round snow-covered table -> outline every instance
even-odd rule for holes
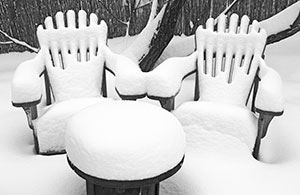
[[[68,128],[66,134],[66,148],[69,164],[74,171],[80,176],[86,180],[88,195],[101,194],[105,194],[116,195],[120,194],[135,195],[153,195],[159,193],[159,182],[175,174],[180,168],[184,160],[185,135],[179,122],[172,114],[157,106],[141,102],[131,101],[113,101],[94,105],[84,109],[72,117],[68,123]]]

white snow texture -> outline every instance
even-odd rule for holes
[[[180,162],[184,155],[185,149],[185,136],[182,127],[179,122],[172,114],[161,108],[147,103],[130,101],[112,101],[91,106],[74,115],[69,122],[66,138],[66,149],[68,156],[72,163],[82,171],[88,174],[102,179],[125,180],[139,180],[154,177],[162,174],[172,169]]]
[[[147,78],[147,87],[148,95],[162,97],[171,97],[177,94],[180,89],[182,80],[187,74],[197,69],[199,82],[199,92],[200,97],[198,102],[186,103],[178,107],[174,112],[179,118],[181,122],[187,125],[185,117],[199,118],[198,120],[188,121],[200,129],[204,129],[217,131],[234,136],[249,146],[249,153],[253,150],[257,128],[257,122],[255,117],[246,104],[256,73],[260,69],[259,76],[261,80],[260,87],[258,92],[256,106],[262,110],[272,112],[283,112],[283,96],[280,78],[276,72],[266,65],[262,57],[266,41],[266,32],[261,30],[257,21],[253,22],[248,33],[249,18],[244,15],[238,28],[238,16],[234,13],[230,18],[229,29],[225,29],[226,25],[226,15],[221,15],[218,21],[218,30],[213,32],[214,21],[212,18],[208,19],[206,25],[206,30],[201,25],[196,32],[196,40],[197,50],[191,55],[187,57],[170,58],[157,67],[154,71],[150,72]],[[177,114],[183,111],[183,115]],[[188,114],[189,108],[191,117]],[[207,109],[211,106],[211,110]],[[214,102],[217,106],[213,105]]]
[[[286,103],[284,115],[273,120],[271,124],[267,135],[262,142],[260,156],[261,162],[254,160],[249,151],[248,146],[235,137],[215,131],[203,131],[196,134],[202,137],[197,147],[191,147],[191,142],[187,144],[185,159],[182,169],[175,175],[160,185],[160,195],[213,195],[217,194],[234,195],[264,195],[268,194],[277,195],[287,194],[292,195],[299,195],[300,167],[300,149],[299,145],[300,135],[299,130],[300,100],[300,70],[299,66],[300,62],[299,48],[300,34],[294,36],[277,43],[270,45],[266,48],[266,62],[279,73],[283,80],[283,87]],[[0,124],[0,151],[1,161],[0,194],[20,195],[35,194],[51,195],[55,194],[72,195],[85,195],[85,181],[73,172],[66,161],[66,155],[43,156],[35,154],[33,150],[33,141],[31,132],[28,127],[22,110],[11,107],[10,82],[13,77],[13,70],[20,61],[31,58],[36,54],[28,53],[11,53],[0,55],[1,62],[0,83],[0,113],[1,117]],[[194,83],[193,77],[184,80],[181,91],[177,96],[176,103],[178,104],[192,100]],[[122,51],[127,39],[122,37],[108,41],[113,51]],[[186,37],[175,37],[166,53],[174,55],[173,48],[179,48],[172,44],[185,42]],[[108,84],[114,83],[114,76],[109,76]],[[191,132],[195,126],[185,127],[185,131]],[[108,86],[111,93],[115,93],[113,84]],[[185,48],[181,48],[185,54],[190,52]],[[148,104],[154,101],[144,99]],[[108,94],[114,97],[118,94]]]

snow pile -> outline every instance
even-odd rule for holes
[[[41,153],[54,152],[60,152],[64,150],[64,136],[66,125],[66,120],[73,114],[83,108],[92,104],[102,102],[104,98],[101,98],[102,78],[104,68],[105,58],[104,48],[106,47],[107,31],[107,26],[103,20],[98,25],[98,17],[94,14],[90,15],[89,25],[87,27],[87,13],[81,9],[78,14],[78,29],[75,25],[76,21],[75,12],[71,10],[67,12],[66,21],[62,12],[59,12],[55,15],[57,28],[55,28],[51,16],[45,19],[45,30],[41,24],[37,31],[39,41],[41,49],[35,58],[31,60],[23,62],[17,69],[14,76],[12,84],[12,99],[14,103],[26,103],[36,101],[40,99],[42,95],[42,84],[40,76],[45,69],[48,74],[53,95],[54,103],[51,105],[43,108],[44,104],[38,107],[42,107],[38,114],[38,118],[34,122],[34,130],[37,135],[39,147]]]
[[[40,76],[44,69],[42,63],[43,61],[42,54],[38,54],[34,59],[26,61],[20,64],[16,70],[12,81],[12,102],[15,103],[25,103],[30,102],[37,101],[41,98],[42,94],[42,82]]]
[[[128,57],[121,54],[117,54],[113,52],[107,47],[104,50],[106,62],[106,67],[110,70],[112,71],[115,76],[115,78],[114,85],[118,93],[122,95],[142,95],[146,93],[146,80],[145,73],[142,72],[138,64]]]
[[[179,91],[181,87],[182,79],[187,75],[192,72],[196,69],[196,53],[194,53],[187,57],[178,57],[170,58],[162,63],[160,66],[156,67],[154,71],[149,72],[146,76],[147,76],[147,93],[149,96],[164,97],[171,97],[176,95]]]
[[[66,101],[57,102],[49,106],[44,107],[40,110],[40,115],[37,119],[33,121],[37,134],[40,152],[42,153],[53,152],[60,152],[64,151],[65,147],[65,135],[67,123],[68,119],[75,113],[76,113],[82,109],[94,104],[99,103],[105,102],[111,99],[106,98],[95,97],[89,98],[77,98]]]
[[[266,48],[266,63],[279,73],[283,80],[283,89],[286,102],[284,115],[273,120],[269,128],[268,135],[263,139],[260,154],[262,163],[253,159],[246,144],[233,136],[214,131],[197,131],[194,126],[187,127],[184,131],[193,132],[202,137],[196,139],[200,141],[195,148],[190,143],[186,149],[185,161],[181,170],[175,176],[160,184],[160,194],[167,195],[212,195],[216,194],[245,195],[264,195],[268,194],[277,195],[287,194],[292,195],[299,195],[300,167],[300,147],[299,143],[300,137],[299,129],[300,103],[300,67],[299,49],[300,35],[299,33],[294,36]],[[1,174],[0,181],[0,194],[9,194],[13,195],[24,194],[36,194],[51,195],[55,194],[74,195],[85,195],[85,181],[76,175],[67,164],[65,155],[47,156],[35,155],[33,149],[33,142],[31,132],[28,128],[24,114],[21,109],[14,109],[11,105],[10,89],[9,85],[12,77],[11,67],[15,67],[14,62],[8,63],[6,55],[0,55],[1,60],[0,85],[0,127],[0,149],[1,163],[0,170]],[[193,79],[187,79],[182,84],[182,89],[178,95],[180,102],[185,102],[193,99]],[[193,53],[186,48],[181,47],[183,38],[177,37],[173,40],[180,45],[169,45],[168,54],[180,55],[176,52],[179,48],[185,53]],[[120,38],[108,41],[114,52],[123,50],[124,39]],[[29,58],[28,54],[20,53],[17,58],[15,54],[7,54],[12,55],[10,61],[22,61]],[[109,93],[115,92],[113,83],[114,77],[109,75],[108,80]],[[267,84],[272,88],[277,86]],[[193,39],[189,37],[193,46]],[[147,99],[142,100],[153,103]]]
[[[282,81],[279,74],[274,70],[272,68],[268,67],[264,61],[265,60],[261,60],[260,65],[259,78],[261,79],[260,81],[255,103],[255,107],[261,110],[275,112],[282,112],[284,109],[284,101],[282,85]]]
[[[72,9],[67,12],[67,24],[64,24],[63,12],[58,12],[56,15],[57,30],[53,28],[52,18],[48,16],[45,20],[46,30],[40,25],[37,31],[39,41],[41,48],[40,53],[43,53],[46,68],[49,74],[49,78],[53,92],[56,101],[62,101],[74,98],[101,96],[102,76],[104,65],[104,56],[101,47],[105,47],[107,36],[107,25],[103,20],[98,26],[98,17],[94,14],[90,14],[90,26],[86,24],[87,19],[86,12],[82,10],[79,11],[78,18],[79,28],[75,28],[75,13]]]
[[[255,20],[251,25],[250,32],[246,34],[249,24],[249,20],[245,15],[241,20],[241,27],[237,33],[238,16],[233,14],[230,19],[229,30],[225,31],[226,23],[224,14],[219,18],[218,32],[213,32],[213,20],[209,19],[206,25],[207,29],[198,28],[196,34],[196,56],[199,79],[200,100],[195,102],[186,102],[177,107],[173,112],[183,126],[186,134],[187,142],[186,160],[181,170],[173,177],[162,183],[163,194],[193,195],[206,194],[255,194],[263,192],[270,195],[273,190],[269,188],[273,184],[261,185],[262,180],[255,180],[266,174],[265,178],[270,178],[270,167],[264,168],[263,164],[257,161],[251,156],[257,133],[257,117],[245,105],[255,76],[259,66],[261,69],[260,76],[262,80],[263,89],[258,92],[259,101],[256,105],[268,111],[283,111],[283,102],[280,77],[271,68],[267,67],[261,56],[264,49],[267,34],[263,29],[258,33],[259,25]],[[157,90],[157,94],[163,97],[176,93],[180,86],[181,80],[186,73],[193,70],[193,66],[183,57],[181,61],[176,58],[170,58],[157,67],[151,74],[156,76],[148,79],[156,79],[161,82],[166,75],[175,72],[176,79],[171,81],[171,94],[162,90]],[[286,188],[278,186],[275,192],[282,195]],[[259,190],[253,189],[253,184],[259,186]],[[175,67],[180,67],[182,72],[178,73]],[[260,171],[257,175],[253,175],[253,170]],[[281,179],[274,181],[280,184]],[[154,89],[151,95],[156,93]],[[187,59],[192,58],[193,54]]]
[[[68,129],[66,136],[66,149],[69,158],[74,165],[87,174],[104,179],[123,180],[137,180],[149,178],[157,176],[175,167],[183,158],[185,146],[185,136],[181,126],[177,119],[170,113],[159,107],[151,105],[146,103],[129,101],[113,101],[100,104],[94,105],[83,110],[73,116],[69,122]]]
[[[206,130],[206,131],[211,132],[218,132],[225,135],[229,135],[234,137],[242,142],[248,146],[249,150],[247,153],[251,153],[254,146],[255,139],[257,134],[257,120],[253,113],[249,109],[245,107],[236,106],[232,105],[208,101],[192,101],[190,102],[186,102],[173,111],[174,115],[176,116],[183,126],[187,137],[187,145],[194,147],[202,147],[201,145],[206,144],[200,139],[203,137],[202,132]],[[229,148],[230,146],[230,142],[227,142]]]
[[[154,17],[156,10],[153,10],[153,7],[157,7],[158,6],[153,4],[150,17],[147,25],[146,26],[138,36],[132,43],[129,47],[125,49],[125,50],[122,54],[130,58],[136,63],[138,63],[141,58],[145,56],[148,52],[149,50],[149,46],[151,43],[153,37],[157,34],[158,28],[162,19],[163,18],[166,7],[166,5],[163,7],[155,18]],[[157,3],[158,2],[154,1],[155,2]]]
[[[244,16],[241,20],[240,32],[235,34],[237,21],[237,16],[233,15],[230,20],[232,21],[235,17],[234,24],[230,24],[228,33],[214,32],[209,29],[203,29],[201,26],[197,29],[196,36],[197,49],[198,57],[197,61],[199,77],[200,100],[205,101],[210,101],[228,103],[236,105],[244,106],[246,101],[259,65],[261,56],[263,51],[266,39],[266,33],[263,31],[257,33],[258,27],[257,22],[253,22],[251,30],[249,34],[245,34],[248,27],[249,21],[248,17]],[[218,30],[225,25],[225,16],[220,16]],[[216,52],[215,63],[213,56]],[[206,23],[213,23],[213,20],[209,21]]]
[[[99,55],[86,62],[78,62],[77,59],[70,57],[65,63],[67,66],[63,69],[60,67],[47,66],[47,70],[53,93],[55,101],[64,101],[69,100],[73,98],[94,97],[100,97],[102,93],[101,91],[102,85],[102,78],[104,66],[104,55]],[[48,53],[44,55],[50,55]]]
[[[297,2],[292,5],[288,7],[282,11],[275,15],[267,19],[260,22],[261,27],[266,30],[268,35],[275,34],[279,33],[279,32],[290,28],[290,26],[294,23],[300,12],[300,2]]]

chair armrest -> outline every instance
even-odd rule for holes
[[[145,73],[141,71],[140,67],[138,66],[138,62],[136,62],[129,58],[123,55],[112,53],[108,47],[105,47],[105,65],[108,70],[115,76],[115,88],[117,92],[122,99],[136,99],[141,98],[146,96],[146,84]]]
[[[40,102],[42,94],[42,84],[40,76],[44,70],[44,66],[43,66],[39,53],[34,59],[26,61],[20,64],[17,68],[15,72],[13,77],[11,89],[12,93],[12,104],[17,107],[29,107],[37,105]]]
[[[152,71],[147,74],[147,93],[150,99],[170,98],[175,97],[179,93],[183,79],[196,71],[196,53],[194,53],[189,56],[185,57],[175,57],[167,59]]]
[[[261,59],[259,74],[260,81],[258,85],[258,89],[257,94],[255,101],[255,109],[257,113],[277,116],[283,114],[284,106],[284,102],[282,86],[282,81],[278,73],[274,70],[266,65],[263,59]]]

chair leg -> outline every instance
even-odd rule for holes
[[[155,195],[159,195],[159,187],[160,189],[159,184],[158,182],[155,186]]]
[[[87,181],[86,182],[86,191],[87,195],[95,195],[95,185]]]
[[[36,154],[40,154],[39,145],[37,135],[36,130],[33,130],[33,137],[34,143],[34,147]]]
[[[174,110],[175,106],[175,98],[173,97],[169,98],[160,99],[159,101],[162,107],[163,108],[169,111],[170,111]]]
[[[160,183],[143,186],[131,188],[119,188],[105,187],[95,184],[92,183],[88,181],[86,181],[86,191],[87,195],[159,195],[159,184]]]
[[[256,139],[254,148],[253,153],[252,152],[254,158],[257,159],[259,158],[259,151],[261,143],[261,139],[265,137],[267,132],[268,127],[270,123],[274,116],[273,115],[261,114],[259,115],[258,124],[258,130]]]
[[[257,137],[256,138],[256,139],[254,147],[252,154],[254,158],[258,160],[259,156],[259,151],[261,142],[261,138],[260,134],[261,134],[259,130]]]

